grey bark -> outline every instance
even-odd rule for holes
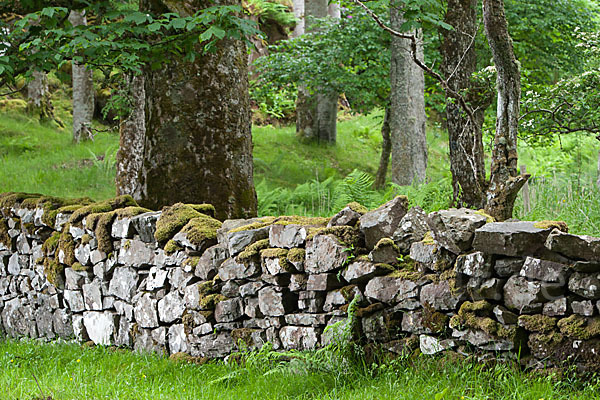
[[[493,57],[497,72],[497,116],[494,146],[492,153],[491,174],[490,183],[487,193],[486,211],[498,220],[503,220],[511,218],[515,200],[518,192],[527,180],[528,176],[518,175],[517,164],[518,159],[517,150],[517,136],[520,100],[520,75],[519,66],[515,56],[506,20],[503,0],[483,0],[483,15],[485,32]]]
[[[474,112],[476,123],[472,123],[454,98],[446,95],[446,118],[449,137],[449,149],[450,167],[452,175],[453,195],[454,205],[480,209],[484,207],[486,202],[485,193],[486,188],[485,175],[484,153],[482,139],[482,128],[485,108],[490,104],[482,104],[487,100],[468,95],[479,91],[471,89],[472,84],[471,77],[477,68],[474,37],[477,33],[477,0],[448,0],[445,22],[455,28],[451,30],[442,30],[443,39],[441,48],[442,62],[442,70],[451,89],[460,93],[467,93],[468,100],[472,108],[478,110]]]
[[[298,91],[298,98],[296,106],[296,112],[297,116],[296,125],[296,130],[297,134],[301,139],[308,140],[315,140],[319,142],[330,143],[335,143],[337,134],[336,128],[337,116],[337,106],[338,94],[325,90],[316,90],[316,93],[310,93],[306,88],[301,86]],[[305,0],[304,7],[304,15],[319,18],[326,18],[329,14],[329,8],[327,0]],[[305,32],[311,32],[310,22],[305,27]]]
[[[168,63],[159,70],[147,72],[145,78],[145,122],[146,130],[143,155],[143,166],[140,178],[141,205],[155,209],[178,202],[193,203],[213,203],[218,219],[251,217],[256,215],[257,201],[253,181],[253,169],[250,112],[248,90],[248,72],[246,48],[241,40],[222,40],[214,53],[202,54],[200,47],[195,62],[187,62],[176,56],[169,56]],[[184,2],[172,2],[153,0],[141,2],[140,10],[158,14],[172,12],[186,16],[213,5],[225,5],[240,4],[235,0],[223,0],[216,3],[205,0],[192,0]]]
[[[142,201],[146,196],[145,188],[142,184],[145,180],[143,175],[144,158],[146,139],[145,112],[146,99],[144,75],[138,76],[131,76],[127,78],[125,84],[128,88],[131,110],[129,115],[125,120],[121,121],[120,128],[120,144],[118,153],[116,166],[117,172],[116,183],[117,195],[130,194],[136,201]]]
[[[596,184],[599,189],[600,189],[600,152],[599,150],[598,157],[598,161],[597,176],[597,180]]]
[[[33,71],[32,76],[33,76],[32,80],[27,83],[27,96],[28,110],[30,114],[36,114],[40,116],[40,120],[46,120],[49,118],[49,114],[47,110],[49,106],[49,98],[47,77],[45,73],[40,71]]]
[[[92,71],[83,64],[73,62],[72,67],[73,111],[73,141],[77,143],[83,140],[90,140],[94,138],[91,131],[91,125],[94,112],[94,93]],[[69,16],[70,23],[74,26],[87,25],[87,22],[84,9],[80,11],[72,10]]]
[[[291,34],[291,38],[295,38],[305,33],[305,29],[304,8],[304,0],[293,0],[293,9],[294,15],[297,20],[294,30]]]
[[[423,182],[426,176],[427,158],[427,148],[425,127],[426,123],[426,118],[424,106],[424,71],[414,63],[410,50],[410,40],[393,36],[391,45],[390,96],[391,103],[390,124],[392,143],[392,182],[401,185],[409,185],[415,182]],[[397,7],[390,6],[390,20],[391,28],[398,30],[403,22],[403,18]],[[423,45],[421,32],[413,32],[417,37],[417,57],[423,60]]]
[[[388,168],[392,145],[390,131],[390,107],[386,106],[384,118],[381,130],[382,136],[382,148],[379,166],[376,175],[375,184],[375,188],[382,189],[385,185],[386,177]]]

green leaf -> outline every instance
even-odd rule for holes
[[[176,29],[184,29],[187,23],[186,19],[182,18],[175,18],[171,23],[172,27]]]
[[[47,8],[42,9],[41,14],[42,16],[46,16],[50,18],[52,18],[54,15],[56,10],[55,9],[51,7],[47,7]]]
[[[151,24],[147,27],[150,32],[156,32],[160,30],[162,26],[163,25],[157,22],[156,22]]]

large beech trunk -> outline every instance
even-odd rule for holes
[[[409,185],[415,182],[421,182],[425,181],[427,164],[426,119],[424,101],[424,71],[414,63],[410,48],[410,40],[393,36],[391,43],[390,98],[391,102],[390,119],[390,126],[392,146],[392,182],[401,185]],[[390,22],[392,29],[399,30],[404,21],[403,16],[393,4],[390,8]],[[422,34],[418,32],[413,32],[417,37],[417,57],[423,60],[423,47]]]
[[[337,106],[338,94],[324,90],[319,90],[318,93],[310,93],[305,87],[300,86],[298,90],[298,99],[296,105],[296,128],[297,136],[304,140],[315,141],[334,144],[337,138]],[[304,15],[319,18],[326,18],[328,15],[334,18],[339,18],[339,9],[335,7],[328,7],[328,0],[305,0],[304,5]],[[304,28],[307,32],[311,32],[310,21],[305,21]]]
[[[482,138],[482,129],[485,107],[471,102],[471,106],[479,106],[474,113],[476,122],[473,123],[455,100],[446,94],[446,118],[449,137],[449,154],[452,177],[453,194],[454,204],[479,209],[484,207],[486,203],[485,190],[486,192],[484,153]],[[456,92],[468,94],[471,87],[471,76],[476,70],[476,57],[474,37],[477,33],[477,0],[448,0],[445,21],[455,29],[442,31],[443,37],[441,49],[442,59],[442,70],[450,88]]]
[[[92,70],[81,64],[73,62],[72,69],[73,113],[73,141],[77,143],[83,140],[88,140],[93,138],[91,131],[91,127],[94,110],[94,90],[93,85]],[[69,16],[69,20],[73,26],[87,25],[87,21],[85,15],[85,11],[78,11],[72,10]]]
[[[517,135],[519,114],[520,88],[520,73],[518,63],[515,56],[506,20],[503,0],[483,0],[483,15],[485,31],[497,71],[497,117],[494,144],[492,155],[490,184],[486,194],[487,200],[486,211],[498,220],[503,220],[511,218],[516,197],[519,191],[528,179],[528,175],[519,175],[517,168]]]
[[[256,215],[257,200],[253,182],[253,172],[250,109],[249,105],[246,48],[241,41],[221,40],[215,53],[201,54],[200,49],[194,63],[186,62],[175,56],[159,70],[147,71],[145,78],[145,125],[144,146],[129,146],[136,158],[142,153],[143,165],[139,174],[139,188],[134,190],[140,204],[155,209],[178,202],[195,203],[207,202],[215,205],[218,219],[251,217]],[[171,12],[187,15],[216,4],[212,2],[197,0],[182,2],[152,1],[141,1],[140,9],[157,14]],[[121,182],[118,176],[119,190],[127,190],[131,181],[127,176]],[[126,165],[128,156],[125,149],[120,156],[121,165]],[[239,4],[234,0],[224,0],[217,4]],[[136,139],[123,138],[122,142],[130,142]],[[131,163],[138,166],[137,159]],[[126,128],[123,133],[132,132]]]

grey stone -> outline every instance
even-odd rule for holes
[[[33,308],[29,306],[21,304],[21,301],[18,297],[5,302],[4,307],[0,313],[5,333],[12,337],[27,336],[33,338],[37,336],[37,327],[35,321]]]
[[[456,346],[456,342],[451,339],[441,340],[437,338],[427,335],[420,335],[419,339],[420,347],[421,352],[426,355],[431,355],[439,353],[452,348]]]
[[[429,214],[434,239],[435,239],[449,250],[455,253],[468,251],[471,247],[476,229],[480,228],[486,224],[487,218],[473,210],[463,208],[457,209],[442,210]],[[457,252],[455,248],[459,248]]]
[[[153,265],[155,257],[155,249],[152,244],[148,244],[140,240],[130,239],[122,239],[118,257],[118,263],[131,267],[138,268],[145,266]]]
[[[326,325],[329,318],[327,314],[318,314],[300,313],[298,314],[289,314],[285,316],[285,322],[290,325],[309,326],[317,327]]]
[[[112,296],[107,296],[102,298],[102,308],[103,310],[107,310],[114,309],[115,298]]]
[[[502,301],[503,290],[506,280],[497,278],[490,278],[486,279],[480,278],[470,278],[467,284],[467,290],[472,299],[476,301],[485,299],[487,300]]]
[[[328,223],[327,227],[340,226],[355,226],[359,220],[361,216],[361,214],[351,209],[351,207],[347,206],[334,215]]]
[[[249,262],[246,264],[236,262],[235,258],[230,258],[221,264],[218,269],[218,274],[220,278],[224,281],[236,279],[246,279],[250,278],[259,274],[261,270],[259,264],[253,262]]]
[[[239,284],[234,281],[228,281],[222,286],[221,290],[221,294],[228,298],[239,297]]]
[[[131,218],[116,218],[113,222],[111,228],[111,235],[113,238],[122,239],[132,238],[135,232],[135,230],[132,223]]]
[[[64,298],[69,307],[70,311],[75,312],[81,312],[85,310],[85,305],[83,297],[81,291],[65,290],[64,293]]]
[[[88,341],[89,337],[85,328],[83,315],[77,314],[72,316],[72,328],[73,334],[76,340],[80,342]],[[122,321],[126,321],[123,318]]]
[[[531,257],[527,257],[520,272],[520,275],[535,280],[565,284],[567,276],[567,265],[562,264],[551,261],[543,260]]]
[[[235,345],[230,334],[226,332],[222,332],[224,333],[212,334],[201,337],[196,345],[191,349],[191,355],[212,358],[224,357],[230,354],[235,349]]]
[[[65,268],[64,272],[65,274],[65,288],[69,290],[80,290],[89,278],[89,273],[82,271],[76,271],[71,268]]]
[[[430,231],[427,214],[419,207],[412,207],[401,220],[397,228],[391,237],[402,253],[407,254],[410,250],[410,248],[413,243],[423,240],[427,232]]]
[[[432,334],[431,330],[425,326],[423,319],[423,311],[408,311],[403,314],[402,318],[401,327],[402,331],[407,332],[414,334]]]
[[[115,300],[114,305],[114,307],[117,313],[121,316],[125,318],[129,321],[133,320],[134,307],[132,305],[125,302],[119,300]]]
[[[497,321],[504,325],[513,325],[517,324],[518,316],[504,307],[499,305],[498,305],[493,308],[493,313]],[[546,303],[549,304],[551,303]]]
[[[285,248],[304,247],[308,233],[307,231],[307,227],[300,225],[291,224],[287,225],[275,224],[270,226],[269,231],[269,246],[276,248]]]
[[[387,276],[373,278],[367,285],[365,291],[365,296],[370,299],[389,304],[411,298],[418,297],[419,293],[419,286],[413,281]]]
[[[290,291],[295,292],[306,290],[307,286],[308,276],[304,274],[292,274],[290,277],[290,282],[289,287]]]
[[[90,260],[91,264],[95,265],[101,262],[106,260],[107,256],[106,253],[103,252],[97,249],[90,252]]]
[[[64,309],[59,309],[54,311],[53,318],[53,325],[54,331],[56,335],[63,339],[71,339],[74,334],[72,314]]]
[[[318,313],[323,311],[324,304],[325,300],[325,295],[320,292],[300,292],[298,302],[298,309],[305,312],[312,313]],[[303,296],[304,293],[310,293],[314,295],[314,297]]]
[[[297,272],[289,262],[285,259],[283,259],[278,256],[271,256],[267,257],[263,256],[261,258],[261,263],[263,270],[266,274],[274,275],[287,274],[294,272]]]
[[[134,309],[134,313],[136,322],[143,328],[155,328],[159,326],[158,316],[157,311],[157,300],[153,298],[151,294],[145,293],[136,303]]]
[[[306,289],[310,291],[328,291],[342,286],[342,284],[336,275],[331,273],[323,273],[321,274],[317,274],[309,275],[307,280]]]
[[[79,227],[72,225],[70,225],[69,228],[69,232],[72,236],[75,241],[79,241],[85,233],[86,233],[84,228]]]
[[[263,239],[267,239],[269,235],[269,226],[261,228],[241,231],[233,232],[228,233],[228,248],[230,256],[234,256],[241,252],[248,246],[258,241]]]
[[[524,258],[518,257],[506,257],[497,259],[494,264],[494,270],[498,276],[505,278],[515,275],[519,273],[524,263]]]
[[[160,268],[167,267],[171,267],[175,266],[177,267],[181,266],[184,261],[189,257],[186,251],[176,251],[168,256],[162,248],[157,249],[154,261],[154,265]]]
[[[391,237],[396,230],[400,222],[407,212],[408,206],[408,199],[404,196],[399,196],[376,209],[361,216],[359,220],[360,228],[364,235],[367,249],[372,250],[379,240],[386,237]]]
[[[427,304],[436,310],[448,311],[457,309],[458,305],[463,302],[465,298],[465,294],[464,290],[454,291],[452,290],[448,281],[441,281],[438,283],[433,283],[423,286],[420,295],[420,300],[422,304]]]
[[[258,298],[251,298],[245,299],[244,314],[253,319],[256,318],[260,318],[264,317],[263,313],[260,310],[259,302]]]
[[[88,245],[83,245],[79,244],[81,245],[76,246],[74,252],[76,260],[84,266],[89,265],[90,265],[90,257],[91,253],[90,246]]]
[[[98,312],[90,311],[84,313],[84,318],[83,320],[86,331],[91,341],[98,345],[112,345],[116,331],[116,326],[117,316],[115,313],[106,311],[104,312]]]
[[[158,302],[158,310],[159,320],[165,323],[171,323],[182,317],[185,310],[183,299],[177,292],[170,292],[163,298]]]
[[[588,274],[576,272],[570,278],[568,284],[568,289],[572,292],[587,299],[594,300],[600,299],[600,274]]]
[[[17,237],[16,244],[16,248],[18,253],[22,255],[28,255],[32,254],[32,249],[30,244],[25,234],[21,234]]]
[[[213,279],[222,263],[229,257],[229,253],[226,247],[221,247],[219,245],[208,248],[200,258],[194,274],[204,280],[208,280]]]
[[[342,276],[347,282],[352,283],[361,283],[366,282],[370,280],[376,276],[383,275],[390,272],[389,270],[385,268],[370,261],[362,259],[358,259],[350,263],[342,272]]]
[[[589,261],[600,261],[600,238],[583,235],[574,235],[565,233],[555,228],[548,237],[545,244],[548,249],[562,254],[570,258],[577,259],[581,259]]]
[[[217,304],[215,308],[215,313],[214,313],[216,322],[220,323],[225,322],[232,322],[237,320],[243,316],[244,311],[244,307],[242,302],[240,298],[231,299],[222,301]]]
[[[55,335],[53,327],[53,310],[48,307],[41,307],[36,309],[35,319],[37,326],[37,332],[40,337],[50,339],[54,339],[56,335]]]
[[[285,326],[279,330],[279,337],[284,349],[305,350],[310,350],[315,348],[319,343],[319,335],[316,329],[312,327]]]
[[[329,272],[334,271],[342,267],[348,258],[346,251],[346,246],[342,245],[336,237],[332,235],[315,235],[314,239],[307,243],[306,252],[305,268],[306,272],[313,274]]]
[[[508,308],[519,311],[521,313],[539,313],[543,307],[543,303],[553,300],[565,293],[560,287],[555,284],[547,283],[536,281],[528,281],[525,277],[514,276],[509,279],[504,287],[504,298],[505,304]]]
[[[544,304],[543,309],[543,315],[554,317],[555,316],[566,316],[568,309],[567,297],[562,297],[557,299],[550,302]]]
[[[173,237],[173,241],[180,246],[190,249],[194,252],[203,253],[207,249],[212,246],[217,244],[216,238],[207,237],[203,238],[200,242],[193,241],[188,238],[188,234],[186,232],[180,231]]]
[[[146,290],[150,291],[154,291],[165,287],[166,282],[168,273],[167,269],[162,269],[158,267],[150,267],[149,274],[146,283]]]
[[[267,316],[282,316],[291,312],[294,311],[297,301],[297,296],[296,296],[287,290],[278,291],[272,287],[267,287],[260,290],[258,294],[259,306],[262,313]]]
[[[257,281],[253,282],[250,282],[246,284],[240,286],[239,289],[240,296],[243,298],[254,296],[256,296],[258,292],[261,288],[265,286],[265,283],[261,281]]]
[[[581,301],[572,301],[570,305],[573,313],[584,316],[589,317],[593,316],[595,312],[595,308],[593,302],[590,300],[583,300]]]
[[[326,312],[329,312],[341,306],[349,303],[339,290],[336,290],[328,292],[325,298],[325,302],[322,309]]]
[[[221,228],[217,229],[217,237],[219,245],[228,248],[228,238],[230,231],[246,226],[250,225],[257,222],[264,222],[263,218],[252,218],[250,219],[237,219],[225,220],[222,224]]]
[[[156,223],[162,213],[159,211],[157,212],[150,212],[139,215],[131,218],[131,224],[139,236],[140,240],[146,243],[153,243],[156,241],[154,236],[156,229]]]
[[[195,278],[192,273],[186,272],[181,267],[177,267],[169,269],[168,273],[168,277],[170,285],[172,290],[176,289],[182,292],[190,281]]]
[[[115,335],[114,342],[116,346],[120,346],[127,347],[131,348],[133,344],[133,338],[131,333],[132,327],[131,322],[123,318],[120,318],[116,334]]]
[[[139,329],[135,337],[133,348],[136,352],[147,353],[156,353],[160,355],[167,353],[165,344],[166,340],[166,330],[164,326],[153,330],[145,329]]]
[[[291,276],[289,274],[283,275],[278,275],[262,274],[260,277],[261,280],[266,283],[273,286],[281,287],[285,287],[289,286],[291,280]]]
[[[493,269],[492,266],[492,257],[481,252],[476,252],[468,254],[457,256],[455,267],[456,272],[476,278],[488,278],[492,276]]]
[[[61,232],[63,227],[68,221],[73,213],[57,213],[54,226],[54,230],[58,232]],[[41,221],[41,216],[40,218],[40,223]]]
[[[398,258],[402,256],[399,248],[390,240],[389,242],[384,239],[375,246],[375,247],[368,255],[370,261],[377,263],[393,264],[398,262]]]
[[[103,309],[103,305],[101,289],[101,283],[99,280],[95,280],[90,283],[82,285],[84,304],[85,302],[85,309],[88,310],[99,311]]]
[[[9,274],[14,275],[18,275],[21,273],[21,269],[26,269],[29,265],[29,257],[25,255],[21,255],[17,253],[13,253],[9,258],[8,263],[7,270]]]
[[[544,246],[546,239],[550,233],[551,229],[535,228],[535,222],[523,221],[519,222],[499,222],[489,223],[476,230],[473,245],[473,249],[489,254],[496,254],[510,256],[522,256],[531,255]]]
[[[111,279],[108,291],[108,295],[114,296],[126,301],[130,301],[134,294],[138,284],[139,277],[137,271],[129,267],[119,267],[114,270],[112,279]]]
[[[436,241],[426,241],[416,242],[411,245],[410,252],[410,258],[420,264],[421,269],[439,272],[447,270],[451,268],[456,257],[456,256],[441,246]]]
[[[176,324],[168,328],[168,333],[167,335],[168,339],[169,351],[171,354],[183,352],[187,352],[190,350],[190,346],[187,340],[187,336],[183,324]]]

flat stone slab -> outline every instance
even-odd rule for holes
[[[500,222],[488,223],[476,230],[473,242],[473,248],[484,253],[511,256],[519,256],[532,255],[543,246],[552,229],[548,228],[545,229],[536,227],[536,222],[526,221],[520,221],[518,222]]]
[[[574,235],[562,232],[556,229],[551,232],[546,241],[545,245],[548,249],[562,254],[570,258],[578,260],[582,259],[588,261],[600,261],[600,238],[584,235]]]

